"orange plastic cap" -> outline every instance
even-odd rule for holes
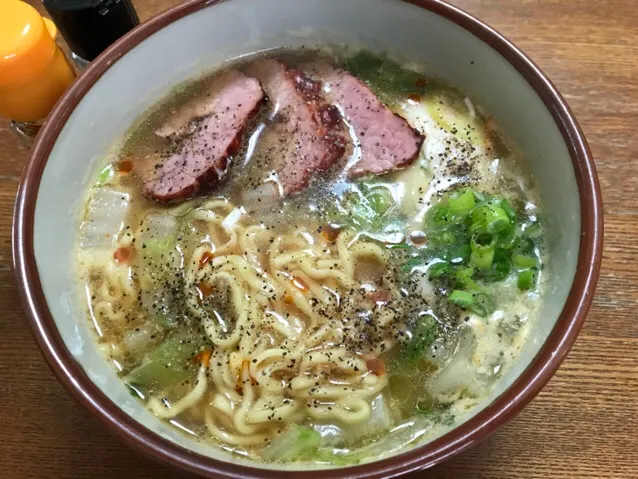
[[[50,62],[56,51],[55,37],[56,29],[52,22],[46,22],[35,8],[19,0],[0,0],[0,86],[6,86],[18,84],[25,82],[42,72]]]

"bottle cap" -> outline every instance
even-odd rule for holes
[[[139,18],[130,0],[43,0],[45,7],[72,51],[77,56],[87,61],[92,61],[103,51],[115,41],[139,24]]]
[[[21,122],[37,122],[44,119],[59,98],[72,82],[75,74],[55,41],[57,30],[54,24],[40,15],[35,8],[19,0],[0,0],[0,115]]]
[[[54,39],[57,33],[55,25],[49,19],[45,20],[33,7],[19,0],[3,0],[0,4],[0,87],[24,82],[33,76],[39,74],[50,62],[57,47]]]

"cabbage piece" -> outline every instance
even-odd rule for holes
[[[87,249],[109,249],[114,248],[118,236],[124,225],[125,218],[130,204],[130,197],[128,193],[108,187],[100,187],[93,190],[87,205],[83,221],[80,228],[80,247]]]
[[[249,205],[251,209],[268,206],[273,204],[278,201],[281,197],[276,185],[271,182],[266,182],[257,186],[253,189],[247,189],[241,192],[242,204]]]
[[[398,218],[398,210],[393,191],[387,185],[362,182],[354,185],[339,198],[337,198],[334,207],[330,206],[325,212],[328,222],[355,226],[370,233],[376,232],[388,236],[400,229]],[[377,240],[384,241],[382,238]]]
[[[143,221],[136,239],[137,255],[136,273],[139,281],[142,304],[151,317],[159,324],[165,327],[170,327],[175,325],[180,317],[180,313],[183,309],[181,300],[182,296],[183,283],[181,275],[182,256],[176,247],[179,224],[178,220],[173,215],[152,213],[147,216]]]
[[[134,328],[128,329],[123,333],[122,342],[125,345],[127,353],[138,356],[146,352],[162,339],[162,332],[156,323],[151,321],[147,321]]]
[[[460,394],[465,391],[473,395],[478,395],[482,392],[483,388],[479,378],[477,369],[472,362],[472,357],[475,347],[475,337],[471,328],[466,327],[462,330],[456,351],[449,361],[436,373],[429,384],[429,392],[436,397],[453,397]]]
[[[398,425],[390,430],[383,438],[360,448],[352,450],[344,450],[325,448],[320,448],[315,455],[313,461],[327,463],[340,466],[353,465],[374,460],[378,460],[384,458],[402,451],[409,445],[419,440],[433,429],[434,423],[431,419],[416,417]]]
[[[314,423],[312,428],[319,433],[322,439],[322,448],[327,446],[334,447],[356,444],[367,438],[372,438],[381,434],[387,431],[393,427],[394,423],[387,400],[383,394],[379,394],[370,402],[371,410],[371,414],[369,419],[359,424],[345,425]]]
[[[312,428],[320,434],[322,439],[322,446],[331,446],[329,447],[343,446],[346,442],[346,434],[343,428],[335,424],[325,423],[313,423]]]
[[[155,243],[175,245],[179,223],[175,216],[169,214],[151,213],[143,221],[141,229],[136,241],[143,244],[148,243],[152,244]]]
[[[387,402],[383,394],[379,394],[370,402],[371,410],[371,414],[369,419],[358,424],[346,425],[343,428],[346,438],[349,443],[355,443],[363,439],[375,437],[387,431],[392,428],[393,422]]]
[[[331,464],[337,466],[344,466],[358,464],[360,461],[360,457],[350,452],[341,452],[332,448],[327,447],[325,448],[320,448],[315,455],[312,462]]]
[[[293,425],[277,436],[264,448],[263,455],[264,459],[271,461],[292,462],[297,461],[310,460],[314,457],[322,443],[321,433],[307,426]]]
[[[139,365],[132,370],[125,378],[126,382],[133,386],[138,386],[148,389],[164,389],[175,383],[191,379],[195,376],[197,366],[195,362],[191,360],[201,348],[201,344],[197,339],[198,335],[192,336],[185,330],[172,335],[148,354],[144,358]]]

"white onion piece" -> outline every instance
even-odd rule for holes
[[[379,394],[370,402],[371,414],[368,420],[358,424],[348,425],[343,426],[347,441],[350,443],[355,443],[364,438],[369,437],[376,436],[388,430],[393,426],[393,422],[388,405],[383,394]]]
[[[240,219],[243,213],[243,209],[239,207],[235,207],[224,219],[221,224],[222,228],[228,231],[231,230]]]
[[[88,202],[84,218],[80,228],[80,244],[83,249],[109,249],[114,247],[118,236],[124,225],[124,221],[130,204],[130,198],[128,193],[107,187],[101,187],[94,190]]]
[[[343,445],[347,442],[347,437],[342,427],[335,424],[329,424],[315,423],[311,426],[315,431],[319,432],[322,438],[322,445],[332,447]]]
[[[406,241],[406,237],[404,233],[398,232],[391,232],[383,233],[385,232],[375,233],[370,233],[366,232],[365,235],[377,241],[379,241],[385,244],[397,244],[402,243]]]
[[[260,205],[268,205],[277,201],[280,197],[276,185],[272,182],[266,182],[253,189],[246,190],[242,194],[242,201],[246,204],[250,204],[252,203]]]
[[[138,246],[141,247],[144,242],[153,240],[176,239],[179,226],[179,222],[177,218],[171,214],[151,213],[144,218],[143,224],[140,230],[138,240]]]
[[[474,119],[476,118],[476,111],[475,107],[473,103],[470,99],[471,98],[465,96],[464,101],[469,111],[471,118]]]
[[[136,356],[146,352],[159,341],[163,337],[158,332],[157,326],[153,323],[147,322],[140,326],[127,331],[123,335],[123,342],[126,347],[127,351]]]
[[[371,437],[390,430],[394,425],[387,402],[381,393],[370,402],[371,414],[369,419],[359,424],[346,425],[341,423],[338,425],[330,422],[326,423],[316,423],[311,426],[315,431],[319,432],[322,438],[322,445],[329,447],[340,447],[360,442],[364,438]]]

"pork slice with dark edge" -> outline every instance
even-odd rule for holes
[[[342,157],[345,150],[345,140],[342,134],[343,125],[338,109],[325,103],[321,95],[321,84],[308,78],[303,72],[290,68],[282,62],[275,59],[265,59],[248,66],[246,72],[260,81],[269,99],[272,112],[264,132],[260,137],[258,149],[251,160],[251,170],[255,172],[253,188],[258,189],[263,186],[264,176],[274,178],[273,183],[279,187],[279,194],[286,196],[303,189],[316,174],[329,168]]]
[[[229,165],[231,155],[238,150],[243,132],[248,121],[257,111],[264,97],[264,93],[258,80],[236,70],[231,70],[214,79],[208,90],[208,94],[198,98],[205,106],[196,107],[194,103],[187,105],[191,112],[206,113],[206,117],[198,119],[197,124],[193,126],[193,130],[183,141],[177,142],[174,151],[166,152],[161,160],[156,163],[145,181],[145,190],[150,197],[163,202],[175,202],[196,194],[202,190],[214,186],[225,174]],[[171,134],[181,131],[184,127],[183,121],[192,125],[192,119],[188,113],[178,111],[175,116],[168,120],[164,133]]]
[[[351,177],[358,177],[370,174],[379,175],[407,166],[413,162],[418,156],[425,137],[409,125],[405,119],[394,113],[383,104],[372,90],[360,80],[344,70],[325,63],[315,63],[305,68],[310,77],[320,80],[325,84],[323,95],[328,102],[339,107],[356,137],[356,142],[361,154],[349,167],[347,173]]]

